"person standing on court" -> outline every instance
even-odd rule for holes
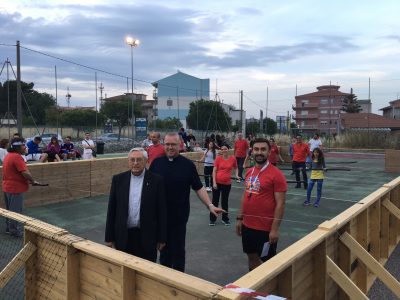
[[[293,144],[293,161],[292,166],[295,172],[296,180],[297,184],[296,184],[295,188],[301,188],[300,175],[300,169],[302,172],[304,188],[305,189],[307,189],[308,185],[307,180],[308,180],[306,170],[306,160],[307,158],[310,154],[310,150],[307,144],[303,142],[302,137],[301,135],[297,135],[296,138],[296,143]]]
[[[310,153],[312,154],[314,150],[314,149],[318,148],[322,150],[322,142],[320,138],[318,133],[315,133],[313,137],[308,142],[309,147],[310,149]],[[307,165],[307,169],[310,169],[312,161],[311,156],[310,154],[307,158],[306,163]]]
[[[167,240],[166,245],[162,250],[160,256],[160,263],[165,266],[184,272],[185,270],[185,249],[186,225],[189,217],[190,205],[190,187],[194,190],[199,198],[212,214],[217,215],[222,212],[222,209],[215,207],[210,200],[205,189],[202,184],[195,166],[193,162],[179,154],[179,145],[180,139],[177,133],[169,133],[165,136],[164,143],[166,156],[155,159],[150,167],[150,171],[164,177],[166,191],[167,215]]]
[[[6,209],[18,213],[22,213],[24,197],[24,193],[28,191],[29,187],[29,184],[35,185],[39,185],[40,183],[34,180],[26,165],[25,161],[22,156],[25,152],[26,147],[22,138],[13,138],[10,143],[7,156],[5,156],[3,164],[2,189],[4,194],[5,206]],[[21,237],[23,233],[22,228],[18,222],[10,219],[6,219],[6,233],[9,233],[14,236]]]
[[[93,140],[91,139],[90,134],[89,132],[85,132],[85,139],[83,140],[82,141],[83,152],[82,157],[84,159],[93,159],[94,157],[93,152],[95,149],[95,144]]]
[[[150,136],[152,144],[147,148],[148,157],[147,166],[148,167],[150,166],[154,159],[165,155],[165,151],[163,145],[162,146],[160,142],[161,136],[160,134],[161,133],[153,131]]]
[[[254,167],[247,170],[245,181],[245,191],[242,197],[240,209],[237,216],[236,233],[242,237],[242,242],[243,252],[247,254],[248,260],[249,272],[261,264],[275,255],[279,238],[279,232],[280,224],[284,214],[287,186],[285,177],[282,172],[268,161],[270,146],[268,140],[262,138],[258,138],[254,140],[253,149],[253,153],[256,164]]]
[[[228,155],[228,147],[225,145],[223,145],[220,150],[221,154],[215,160],[212,178],[213,182],[213,197],[212,201],[214,206],[218,207],[219,203],[220,195],[221,197],[221,206],[224,211],[222,214],[222,223],[226,226],[230,226],[230,222],[228,214],[228,205],[229,195],[231,188],[231,182],[232,170],[234,170],[236,179],[240,180],[238,173],[237,163],[235,157]],[[210,221],[209,226],[215,226],[216,218],[214,214],[210,213]]]
[[[130,170],[113,176],[109,199],[105,235],[105,241],[107,245],[114,248],[150,261],[156,262],[157,256],[157,250],[160,251],[165,245],[167,234],[167,228],[165,195],[164,182],[161,176],[153,174],[145,169],[147,158],[147,152],[142,148],[132,148],[128,155],[128,164]]]
[[[246,139],[243,139],[243,134],[240,132],[238,132],[238,139],[235,141],[234,146],[234,156],[236,157],[238,169],[238,173],[239,177],[243,180],[243,167],[244,161],[247,155],[247,152],[249,148],[249,144]],[[237,180],[238,183],[241,180]]]

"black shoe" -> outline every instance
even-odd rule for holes
[[[223,219],[222,222],[225,226],[230,226],[231,224],[229,220],[224,221]]]

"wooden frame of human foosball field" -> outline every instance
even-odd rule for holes
[[[367,299],[366,294],[377,277],[395,294],[400,298],[400,283],[382,267],[400,240],[400,177],[380,188],[334,218],[321,224],[317,229],[279,253],[269,261],[231,284],[237,289],[229,289],[215,284],[129,255],[70,234],[65,230],[26,216],[0,209],[0,216],[20,221],[25,224],[24,246],[21,250],[0,273],[0,288],[4,287],[13,277],[20,267],[25,267],[24,278],[25,299],[32,299],[244,299],[250,296],[238,294],[242,291],[253,291],[262,295],[272,294],[291,299]],[[57,174],[64,174],[63,181],[67,180],[66,192],[71,184],[90,194],[108,192],[107,184],[114,173],[120,172],[122,168],[126,169],[126,160],[118,159],[83,161],[74,163],[56,164],[36,165],[29,167],[38,180],[48,181],[54,185],[62,183]],[[36,195],[32,192],[30,199],[38,198],[30,205],[40,205],[46,199],[46,195]],[[86,171],[86,182],[79,174]],[[79,178],[64,178],[70,173]],[[71,193],[66,195],[71,198],[78,196]],[[70,199],[59,198],[58,202]],[[104,176],[105,167],[109,172]]]

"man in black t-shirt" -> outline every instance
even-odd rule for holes
[[[166,191],[167,211],[167,242],[160,255],[160,263],[165,266],[184,272],[185,268],[185,248],[186,226],[189,217],[190,207],[190,187],[194,190],[201,201],[208,207],[209,211],[215,215],[222,213],[222,209],[215,207],[209,198],[206,191],[201,182],[194,164],[188,159],[179,154],[179,136],[175,133],[168,133],[165,137],[164,141],[166,156],[155,159],[151,165],[150,171],[164,177]]]

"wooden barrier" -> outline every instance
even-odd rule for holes
[[[400,173],[400,150],[387,149],[386,151],[385,149],[385,172],[396,173]]]
[[[400,240],[400,176],[394,180],[380,188],[334,218],[321,224],[318,228],[259,267],[236,281],[233,285],[269,294],[273,294],[293,299],[368,299],[366,294],[377,277],[396,295],[400,298],[400,283],[382,267]],[[223,289],[218,295],[218,299],[241,299],[238,295]]]
[[[261,293],[277,295],[291,299],[367,299],[366,294],[377,277],[400,298],[400,283],[385,270],[383,265],[400,241],[400,176],[369,195],[334,218],[319,225],[318,228],[256,269],[235,281],[232,285],[253,290]],[[25,294],[27,299],[39,299],[47,297],[51,299],[222,299],[226,300],[241,299],[243,296],[212,283],[132,256],[70,234],[63,229],[42,222],[32,218],[0,209],[0,215],[25,223],[25,244],[30,246],[24,249],[25,277]],[[84,184],[90,191],[87,195],[108,191],[101,185],[106,185],[113,172],[118,173],[124,166],[125,158],[116,161],[99,160],[78,162],[90,180],[83,183],[78,180],[75,185]],[[64,172],[77,172],[71,163],[63,166],[59,169],[50,169],[50,175],[40,173],[47,164],[32,168],[38,176],[45,176],[55,184],[61,180],[55,175],[57,170]],[[110,173],[109,178],[101,179],[98,175],[105,167]],[[14,272],[5,270],[0,280],[4,283]],[[48,195],[41,196],[51,199]],[[17,266],[21,263],[11,263]]]

